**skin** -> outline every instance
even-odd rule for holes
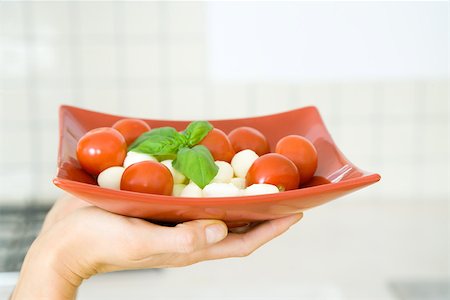
[[[77,290],[84,280],[96,274],[120,270],[177,267],[186,266],[202,261],[247,256],[263,245],[287,230],[302,218],[302,213],[286,217],[264,222],[243,233],[229,232],[223,221],[213,220],[197,220],[179,224],[174,227],[159,226],[140,219],[122,216],[107,212],[70,196],[66,196],[57,201],[47,216],[41,232],[27,253],[16,288],[11,299],[75,299]]]

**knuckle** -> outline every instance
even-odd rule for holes
[[[197,237],[193,231],[185,229],[183,233],[179,235],[178,240],[178,251],[182,253],[191,253],[196,250],[197,241]]]

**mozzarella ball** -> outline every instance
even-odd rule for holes
[[[165,160],[161,162],[163,164],[169,169],[173,177],[174,183],[175,184],[185,183],[186,178],[182,173],[177,170],[173,168],[172,163],[173,160]]]
[[[206,185],[203,190],[203,197],[228,197],[239,196],[239,190],[237,187],[230,183],[211,183],[207,185]]]
[[[236,186],[237,188],[242,190],[245,189],[246,185],[246,180],[247,179],[243,178],[236,177],[231,179],[230,183]]]
[[[182,191],[180,195],[182,197],[202,197],[202,189],[193,182],[190,182]]]
[[[245,178],[249,169],[255,160],[259,157],[254,151],[247,149],[239,152],[234,156],[231,162],[231,166],[233,167],[236,177]]]
[[[174,184],[173,187],[172,192],[172,196],[177,196],[175,197],[181,196],[182,191],[183,191],[186,186],[185,184]]]
[[[126,156],[123,165],[123,167],[127,168],[129,166],[135,163],[141,162],[144,161],[153,161],[157,162],[158,160],[154,157],[153,156],[148,154],[129,151]]]
[[[97,181],[99,186],[101,187],[113,189],[120,190],[120,186],[122,175],[125,170],[125,168],[120,166],[115,166],[106,169],[101,172],[98,176]]]
[[[222,161],[215,161],[215,164],[219,167],[217,175],[213,178],[212,182],[219,183],[229,183],[233,177],[234,171],[232,167],[228,162]]]
[[[266,194],[277,193],[280,191],[279,190],[275,185],[267,184],[253,184],[246,188],[245,189],[243,194],[244,196],[259,195]]]

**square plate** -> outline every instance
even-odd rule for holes
[[[89,130],[100,127],[111,126],[118,120],[126,117],[105,114],[69,106],[61,106],[59,114],[60,135],[57,173],[54,184],[73,195],[105,210],[123,215],[142,218],[158,222],[176,223],[197,219],[219,219],[224,221],[230,226],[238,226],[254,222],[278,218],[303,211],[322,204],[379,181],[380,175],[361,170],[346,159],[334,143],[323,122],[316,107],[306,107],[271,115],[250,118],[219,120],[210,120],[214,127],[221,129],[226,133],[239,126],[249,126],[260,130],[267,138],[273,151],[278,140],[286,135],[295,134],[304,136],[314,144],[318,153],[318,167],[314,177],[306,186],[300,189],[265,195],[209,198],[189,198],[149,194],[102,188],[97,185],[95,179],[81,168],[76,158],[76,148],[78,140]],[[180,131],[191,121],[156,120],[144,119],[152,128],[171,126]]]

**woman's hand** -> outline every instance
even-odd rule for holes
[[[301,218],[303,214],[299,214],[262,223],[245,233],[228,233],[228,229],[222,221],[214,220],[199,220],[182,223],[174,227],[167,227],[156,225],[141,219],[126,217],[110,213],[75,199],[63,199],[57,203],[47,217],[41,233],[31,247],[25,259],[17,286],[12,299],[74,299],[78,287],[84,280],[95,274],[119,270],[184,266],[207,260],[247,256],[264,244],[284,232]]]

